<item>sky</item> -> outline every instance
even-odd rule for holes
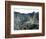
[[[39,12],[39,9],[29,9],[25,8],[27,9],[23,8],[24,9],[20,8],[15,9],[16,12],[25,13],[26,14],[34,12]]]

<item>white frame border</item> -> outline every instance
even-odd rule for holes
[[[42,7],[38,6],[23,6],[15,5],[11,5],[11,34],[20,34],[31,33],[41,33],[42,31]],[[39,27],[40,25],[39,30],[15,30],[14,32],[14,26],[13,28],[14,24],[14,8],[16,8],[17,7],[34,7],[39,8],[39,14],[40,12],[39,17]]]

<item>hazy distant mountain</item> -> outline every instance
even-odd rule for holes
[[[14,12],[14,14],[26,15],[33,16],[34,14],[38,15],[36,14],[39,14],[39,12],[36,13],[36,12],[29,13],[27,14],[18,12]]]

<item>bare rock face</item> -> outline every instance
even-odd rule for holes
[[[33,13],[23,14],[25,13],[22,14],[18,12],[15,12],[14,15],[14,30],[24,30],[35,29],[39,29],[39,13],[37,12],[38,13],[32,12]]]

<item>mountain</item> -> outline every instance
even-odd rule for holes
[[[27,14],[18,12],[14,12],[14,14],[26,15],[33,16],[35,13],[36,15],[40,13],[37,12],[36,14],[35,12],[29,13]]]
[[[38,28],[39,24],[39,12],[35,12],[29,13],[27,14],[18,12],[14,12],[14,29],[17,30],[18,28],[18,30],[26,28],[26,29],[37,29]],[[37,28],[36,28],[36,27],[37,27]]]

